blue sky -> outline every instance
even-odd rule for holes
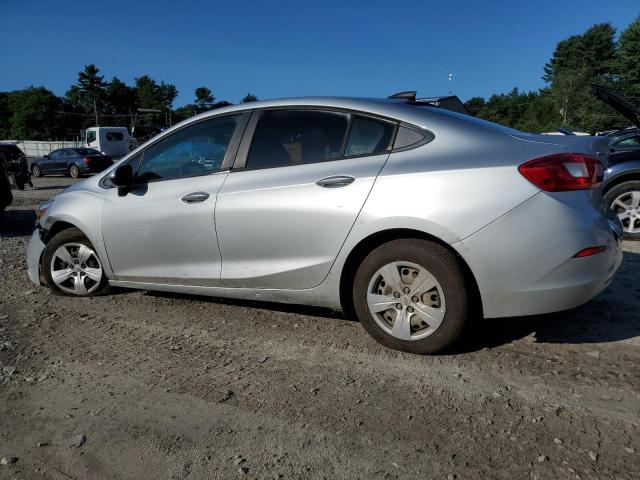
[[[85,64],[95,63],[108,80],[115,75],[130,85],[135,77],[145,74],[176,85],[180,93],[175,106],[193,101],[194,88],[204,85],[212,89],[218,99],[236,102],[250,91],[261,99],[305,95],[385,96],[400,90],[415,89],[425,96],[448,93],[448,73],[454,73],[454,92],[464,99],[507,91],[515,86],[524,90],[542,88],[542,68],[559,40],[583,31],[594,23],[609,21],[621,32],[640,12],[637,1],[484,1],[347,1],[194,1],[182,0],[77,2],[72,0],[0,0],[0,65],[0,91],[43,85],[62,96]]]

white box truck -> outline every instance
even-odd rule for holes
[[[114,158],[119,158],[129,153],[129,133],[126,127],[91,127],[84,130],[85,147],[93,148],[105,154]]]

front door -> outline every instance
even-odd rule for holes
[[[241,168],[234,168],[219,193],[216,209],[216,225],[222,258],[221,280],[225,286],[234,287],[302,289],[318,286],[327,275],[362,207],[387,157],[395,127],[393,123],[336,111],[318,110],[271,110],[260,114],[246,159],[238,158]],[[245,138],[239,152],[245,151]]]
[[[239,130],[238,126],[243,118],[243,114],[219,116],[197,122],[164,136],[140,154],[129,160],[135,172],[136,184],[126,195],[121,195],[116,187],[107,192],[102,214],[103,236],[108,258],[117,280],[161,284],[211,286],[217,284],[220,274],[220,257],[214,222],[216,196],[228,173],[225,168]]]

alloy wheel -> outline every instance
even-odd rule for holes
[[[431,273],[422,266],[409,262],[393,262],[382,266],[371,278],[367,292],[367,303],[371,314],[376,322],[385,332],[394,337],[402,340],[411,341],[423,339],[433,334],[441,325],[446,312],[445,296],[441,285]]]
[[[622,223],[624,232],[629,233],[640,233],[640,191],[628,191],[618,196],[612,203],[611,207],[618,216]]]
[[[39,166],[35,165],[34,165],[31,172],[32,176],[37,178],[41,176],[41,170]]]
[[[51,278],[60,289],[68,293],[79,295],[87,295],[97,290],[100,285],[103,274],[103,269],[97,255],[93,249],[81,243],[65,243],[59,247],[54,253],[51,262],[50,268]]]
[[[80,174],[78,167],[75,165],[71,165],[71,166],[69,169],[69,173],[71,177],[75,178],[79,177],[79,172]]]

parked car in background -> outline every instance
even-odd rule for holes
[[[598,85],[593,85],[593,92],[595,96],[609,105],[621,114],[632,123],[633,127],[609,133],[605,137],[609,142],[609,166],[605,172],[603,188],[604,201],[619,217],[623,225],[625,238],[639,240],[640,236],[640,110],[618,94]]]
[[[72,177],[77,178],[85,174],[98,173],[113,165],[113,160],[108,156],[94,149],[84,148],[66,148],[54,150],[41,158],[33,161],[31,165],[31,173],[33,177],[39,177],[51,174],[64,174]]]
[[[23,190],[26,184],[32,186],[27,160],[25,154],[14,143],[0,142],[0,161],[3,165],[3,171],[12,188]]]
[[[120,158],[130,152],[129,144],[130,142],[129,133],[126,127],[90,127],[84,131],[85,146],[96,150],[113,158]]]
[[[367,331],[383,345],[415,353],[435,353],[455,343],[471,316],[500,317],[538,314],[572,308],[589,300],[609,285],[622,259],[620,222],[610,209],[603,208],[599,189],[608,141],[601,137],[550,137],[525,133],[432,106],[415,98],[413,91],[382,99],[306,98],[257,102],[217,109],[191,118],[163,132],[121,160],[116,167],[70,187],[38,210],[38,223],[28,247],[28,275],[35,284],[46,283],[55,294],[82,296],[101,294],[112,286],[323,306],[355,313]]]
[[[3,215],[6,208],[12,203],[13,197],[11,190],[11,187],[9,179],[6,174],[5,164],[4,160],[0,156],[0,228],[2,227]]]

